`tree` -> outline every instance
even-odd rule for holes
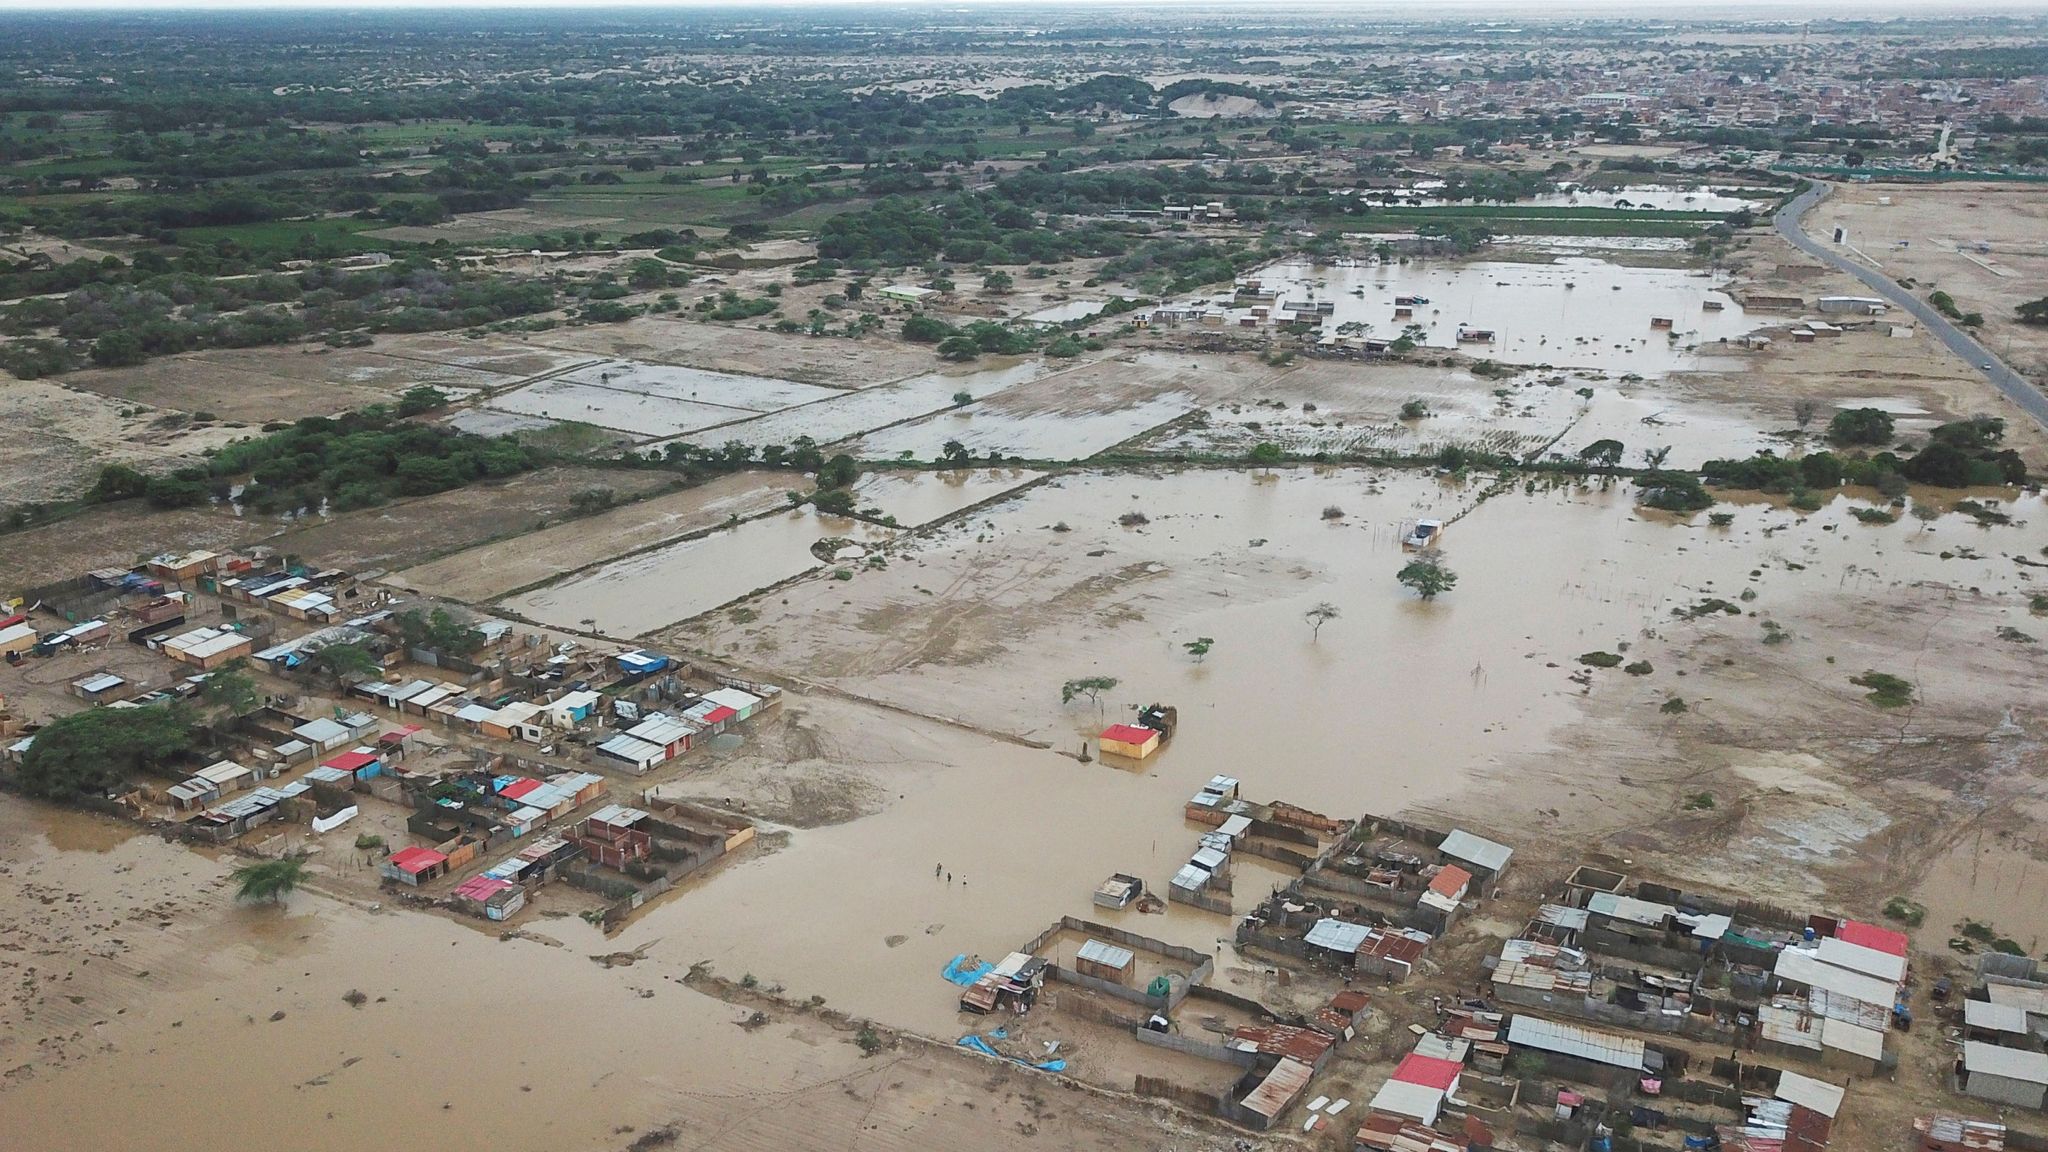
[[[1212,638],[1204,637],[1199,637],[1192,641],[1185,642],[1182,646],[1193,658],[1197,664],[1201,663],[1212,648],[1214,642]]]
[[[1643,452],[1645,467],[1653,470],[1661,468],[1669,456],[1671,449],[1668,445],[1655,448],[1646,448]]]
[[[23,754],[16,780],[32,796],[60,800],[102,796],[122,788],[133,773],[156,768],[193,747],[194,739],[192,719],[182,706],[171,704],[119,709],[92,709],[62,717],[37,732],[29,749]]]
[[[465,618],[457,615],[442,607],[436,607],[429,613],[423,613],[417,608],[398,613],[393,619],[408,646],[425,648],[457,656],[467,656],[484,645],[486,637]]]
[[[1304,617],[1312,629],[1312,641],[1319,641],[1320,628],[1325,624],[1340,617],[1341,610],[1329,602],[1320,602],[1305,612]]]
[[[131,366],[143,363],[149,356],[138,335],[126,330],[114,330],[100,336],[92,346],[90,354],[94,363],[103,367]]]
[[[970,392],[965,390],[955,391],[952,397],[952,403],[957,407],[962,407],[972,403],[974,398]]]
[[[1250,463],[1269,469],[1284,459],[1284,452],[1278,445],[1268,442],[1260,442],[1248,451],[1247,458]]]
[[[1006,294],[1013,288],[1014,279],[1010,273],[1000,270],[992,270],[983,277],[983,290],[991,294]]]
[[[2017,318],[2023,323],[2031,325],[2048,325],[2048,296],[2020,304],[2016,310]]]
[[[1438,595],[1451,590],[1457,582],[1457,575],[1433,559],[1417,559],[1404,566],[1397,574],[1397,581],[1412,589],[1425,601],[1432,600]]]
[[[1097,706],[1099,714],[1101,708],[1100,693],[1115,688],[1119,683],[1118,678],[1097,676],[1080,678],[1068,681],[1063,684],[1061,692],[1063,704],[1069,704],[1078,696],[1085,695]]]
[[[449,394],[429,385],[417,385],[403,392],[397,401],[396,412],[400,417],[408,417],[434,411],[446,406],[450,400]]]
[[[309,878],[309,870],[302,856],[291,855],[275,860],[267,860],[245,864],[233,870],[232,877],[237,882],[237,899],[281,904],[286,896]]]
[[[330,677],[339,688],[376,676],[381,670],[382,664],[364,644],[337,640],[306,651],[307,661],[316,670]]]
[[[817,481],[820,489],[838,489],[850,487],[858,477],[859,471],[857,462],[849,455],[842,453],[834,456],[817,469]]]
[[[1412,399],[1403,403],[1400,410],[1400,418],[1405,421],[1411,421],[1424,419],[1430,415],[1430,410],[1425,401],[1418,399]]]
[[[239,657],[207,674],[200,692],[201,701],[217,709],[223,717],[237,718],[251,714],[263,706],[263,695],[254,678],[247,658]]]
[[[971,455],[962,442],[956,439],[949,439],[942,445],[942,456],[946,462],[957,467],[965,467],[971,460]]]
[[[1831,420],[1827,435],[1831,441],[1845,445],[1882,445],[1891,442],[1894,432],[1894,421],[1889,413],[1874,407],[1839,410]]]
[[[902,326],[902,334],[905,340],[924,343],[938,343],[955,334],[956,330],[949,324],[929,315],[919,314],[906,318]]]
[[[974,338],[964,335],[952,335],[939,341],[936,350],[940,358],[952,361],[970,361],[978,358],[982,350],[980,345]]]
[[[1625,446],[1622,442],[1612,439],[1600,439],[1581,449],[1578,455],[1581,461],[1590,466],[1609,471],[1617,467],[1625,452]]]
[[[110,464],[103,467],[94,486],[89,492],[87,498],[95,503],[125,499],[144,495],[148,489],[149,478],[136,469],[124,464]]]

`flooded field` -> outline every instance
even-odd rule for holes
[[[1478,504],[1479,488],[1416,475],[1290,470],[1268,477],[1224,472],[1062,477],[926,541],[898,546],[887,570],[803,583],[754,603],[759,621],[719,631],[760,666],[931,715],[1052,745],[1040,752],[899,718],[864,720],[854,706],[811,696],[791,711],[817,761],[743,751],[685,786],[704,795],[749,798],[784,816],[824,790],[858,796],[863,818],[809,830],[773,858],[749,864],[629,930],[631,940],[673,938],[668,917],[735,918],[773,896],[790,914],[717,948],[716,963],[933,1030],[952,1026],[951,997],[931,974],[956,953],[1010,948],[1061,912],[1094,914],[1142,933],[1216,952],[1225,919],[1175,906],[1162,916],[1091,912],[1086,894],[1112,870],[1163,883],[1194,843],[1180,804],[1214,772],[1240,775],[1254,799],[1283,798],[1334,814],[1425,809],[1481,789],[1498,800],[1459,819],[1531,831],[1556,804],[1625,805],[1685,761],[1666,744],[1679,724],[1659,712],[1675,696],[1732,724],[1754,707],[1777,713],[1786,683],[1879,729],[1897,722],[1865,704],[1848,678],[1872,667],[1912,673],[1927,716],[1978,703],[1988,674],[2037,658],[2021,645],[1982,653],[1996,619],[2026,620],[2025,571],[2005,558],[2048,542],[2038,497],[2006,509],[2029,527],[1981,530],[1961,516],[1875,527],[1855,521],[1846,497],[1807,517],[1762,504],[1735,506],[1727,529],[1637,512],[1624,489],[1508,492]],[[1747,877],[1795,850],[1812,870],[1854,866],[1861,834],[1816,839],[1847,764],[1811,767],[1827,788],[1773,804],[1752,834],[1717,841],[1716,861]],[[1182,727],[1174,742],[1136,771],[1067,759],[1102,724],[1151,699],[1177,704]],[[1977,658],[1907,666],[1893,644],[1926,621],[1842,634],[1841,617],[1874,612],[1933,584],[1967,599],[1924,644]],[[1418,515],[1458,516],[1443,544],[1460,585],[1434,604],[1397,585],[1398,533]],[[1571,751],[1590,707],[1612,740],[1631,732],[1625,782]],[[1060,682],[1089,674],[1118,678],[1102,705],[1060,705]],[[1605,650],[1653,664],[1643,676],[1581,668],[1578,654]],[[1715,596],[1742,606],[1742,615],[1673,616]],[[1316,636],[1301,615],[1325,600],[1342,613]],[[860,869],[863,900],[840,900],[834,877]],[[820,932],[852,943],[824,957],[800,944]],[[1238,901],[1248,906],[1277,875],[1240,880]],[[1214,641],[1200,662],[1182,648],[1198,635]],[[1789,632],[1789,644],[1765,645],[1767,620]],[[1905,816],[1872,810],[1864,834]],[[1116,523],[1126,509],[1148,516],[1139,529]],[[953,885],[931,877],[934,862],[957,876]],[[1029,785],[990,791],[994,776]]]
[[[736,517],[748,517],[783,504],[791,478],[783,473],[746,472],[719,477],[697,487],[658,495],[597,515],[575,519],[512,539],[462,551],[395,574],[388,582],[420,592],[478,603],[672,538],[714,527]]]
[[[810,404],[723,426],[711,431],[681,437],[684,441],[713,448],[733,439],[758,447],[770,444],[787,445],[804,435],[821,444],[832,444],[867,431],[950,408],[957,393],[964,391],[977,398],[986,398],[1015,385],[1033,380],[1053,370],[1045,361],[1032,359],[992,368],[928,373],[845,393]]]
[[[852,519],[822,516],[805,509],[745,523],[724,531],[623,560],[504,601],[502,606],[541,623],[573,628],[580,627],[622,638],[640,636],[732,601],[753,591],[824,566],[809,548],[822,538],[841,537],[868,544],[888,539],[892,532]]]
[[[573,420],[651,438],[747,419],[757,414],[834,397],[842,393],[832,389],[781,380],[630,361],[608,360],[582,366],[491,398],[487,407],[499,411],[558,420]]]
[[[1176,425],[1144,443],[1145,450],[1161,453],[1243,453],[1260,443],[1273,443],[1298,454],[1360,452],[1430,454],[1450,445],[1518,455],[1571,456],[1596,440],[1616,439],[1628,446],[1631,463],[1645,450],[1668,447],[1673,465],[1694,468],[1708,459],[1788,450],[1782,423],[1732,405],[1691,398],[1676,378],[1621,383],[1604,372],[1526,373],[1486,380],[1464,372],[1332,360],[1305,363],[1246,392],[1242,398],[1209,407],[1200,426]],[[1425,417],[1402,419],[1403,405],[1418,400],[1428,409]]]
[[[1089,318],[1106,306],[1107,301],[1100,299],[1077,299],[1034,311],[1021,318],[1027,321],[1050,324],[1058,324]]]
[[[1756,210],[1768,202],[1771,192],[1733,188],[1680,188],[1662,185],[1638,185],[1617,189],[1597,189],[1564,182],[1557,190],[1512,201],[1513,205],[1537,207],[1574,207],[1604,209],[1715,213],[1728,213],[1745,209]],[[1437,207],[1453,203],[1433,194],[1445,188],[1444,181],[1420,181],[1411,187],[1361,190],[1351,193],[1374,203]]]
[[[1283,262],[1252,274],[1283,303],[1308,300],[1333,303],[1334,314],[1325,318],[1323,331],[1333,333],[1347,324],[1361,324],[1367,337],[1393,340],[1411,325],[1420,327],[1419,343],[1509,363],[1583,367],[1647,374],[1689,367],[1706,347],[1751,331],[1756,325],[1728,295],[1720,278],[1679,269],[1632,267],[1586,257],[1566,257],[1548,263],[1420,261],[1359,267],[1314,266],[1304,262]],[[1409,317],[1397,316],[1396,296],[1420,296]],[[1465,340],[1459,334],[1476,330],[1492,334],[1488,340]],[[1652,327],[1656,320],[1670,320],[1669,328]]]
[[[870,473],[853,487],[861,509],[872,507],[906,527],[922,525],[996,497],[1039,478],[1045,473],[1013,468],[986,468],[931,472]]]
[[[1215,359],[1147,352],[1089,364],[918,420],[867,434],[852,449],[858,456],[881,458],[903,455],[916,459],[938,459],[947,441],[958,441],[974,456],[995,452],[1027,459],[1080,459],[1137,437],[1200,406],[1203,395],[1232,394],[1262,373],[1230,370]]]

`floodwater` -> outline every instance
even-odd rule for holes
[[[821,516],[806,508],[742,523],[736,527],[610,563],[595,570],[507,599],[500,606],[539,622],[566,628],[587,628],[615,637],[636,637],[711,610],[758,589],[822,567],[809,546],[826,537],[843,537],[867,544],[888,539],[892,532],[849,518]]]
[[[1418,474],[1297,470],[1064,476],[893,554],[887,571],[859,573],[853,583],[806,582],[754,603],[762,618],[746,632],[765,676],[779,667],[886,703],[1053,744],[1043,752],[887,716],[867,725],[812,698],[796,703],[836,766],[861,766],[893,800],[876,816],[804,832],[776,856],[749,862],[628,928],[626,940],[659,940],[656,953],[697,956],[848,1008],[934,1032],[959,1025],[938,969],[962,951],[997,956],[1067,912],[1228,957],[1226,918],[1175,906],[1156,916],[1092,909],[1088,893],[1116,870],[1163,885],[1195,845],[1181,804],[1215,772],[1239,776],[1253,799],[1285,799],[1340,816],[1430,806],[1512,765],[1497,802],[1525,807],[1613,802],[1553,741],[1580,713],[1575,656],[1590,650],[1659,652],[1654,636],[1677,628],[1756,640],[1756,617],[1673,623],[1671,609],[1755,587],[1757,612],[1783,614],[1927,581],[2012,594],[2024,576],[1994,551],[2035,549],[2048,537],[2041,500],[2029,496],[2007,510],[2041,527],[1983,532],[1961,517],[1869,527],[1853,520],[1846,497],[1807,517],[1765,505],[1737,507],[1729,529],[1638,512],[1625,486],[1496,495],[1449,528],[1444,559],[1463,578],[1452,594],[1425,604],[1395,583],[1401,530],[1421,515],[1448,517],[1472,506],[1479,489]],[[1154,699],[1179,706],[1181,730],[1172,744],[1134,769],[1068,758],[1095,729]],[[1600,672],[1594,692],[1633,694],[1649,712],[1668,694],[1717,690],[1664,668],[1647,679]],[[1914,674],[1930,705],[1982,690],[1978,681],[1928,664]],[[1101,707],[1059,704],[1062,681],[1094,674],[1120,679]],[[682,943],[684,924],[748,923],[748,931]],[[1342,612],[1315,636],[1302,613],[1325,600]],[[1240,910],[1263,893],[1262,877],[1237,882]],[[1198,664],[1181,645],[1212,637],[1213,651]],[[1126,509],[1148,515],[1141,529],[1116,523]],[[795,789],[787,764],[760,768]],[[957,876],[954,885],[931,877],[935,862]],[[1939,557],[1963,544],[1987,555]]]
[[[912,419],[950,407],[956,394],[962,391],[981,399],[1037,378],[1052,370],[1043,360],[1031,359],[991,368],[925,374],[874,386],[682,437],[685,442],[714,448],[734,439],[756,447],[771,444],[789,445],[800,436],[808,436],[820,444],[831,444],[895,422]]]
[[[1616,189],[1596,189],[1563,183],[1554,191],[1512,201],[1515,206],[1555,207],[1712,213],[1723,213],[1759,208],[1764,201],[1736,194],[1737,188],[1680,188],[1658,185],[1642,185]],[[1444,186],[1442,181],[1426,181],[1409,188],[1364,190],[1369,202],[1434,207],[1453,203],[1431,194]]]
[[[924,460],[941,458],[946,442],[957,441],[976,457],[995,452],[1028,459],[1080,459],[1137,437],[1200,406],[1195,388],[1236,381],[1228,372],[1205,367],[1195,358],[1143,351],[1135,355],[1077,365],[1025,386],[1017,386],[916,420],[876,430],[858,440],[849,450],[866,459],[897,457]]]
[[[1333,302],[1335,314],[1325,318],[1322,331],[1333,335],[1342,324],[1362,323],[1369,338],[1393,339],[1411,324],[1421,326],[1421,343],[1506,363],[1596,368],[1647,375],[1695,366],[1701,351],[1749,332],[1755,325],[1723,289],[1726,279],[1675,269],[1624,266],[1589,257],[1568,257],[1547,263],[1418,261],[1356,267],[1314,266],[1298,260],[1274,264],[1253,274],[1284,303],[1312,300]],[[1425,296],[1410,318],[1396,318],[1395,296]],[[1460,328],[1490,330],[1494,337],[1488,342],[1460,342]],[[1669,330],[1651,327],[1659,317],[1673,321]],[[1705,309],[1708,302],[1720,303],[1719,312]]]
[[[854,489],[860,509],[874,507],[905,527],[920,526],[991,499],[1045,474],[1017,468],[979,468],[929,472],[873,472],[858,480]]]
[[[1099,299],[1079,299],[1069,301],[1030,313],[1022,318],[1027,321],[1051,324],[1065,323],[1085,319],[1094,315],[1106,305],[1107,301]]]
[[[1963,836],[1950,850],[1933,860],[1930,870],[1913,893],[1913,899],[1930,909],[1926,922],[1914,932],[1923,948],[1940,951],[1965,919],[1990,926],[1999,934],[2013,939],[2031,955],[2040,955],[2048,945],[2048,903],[2040,895],[2048,889],[2048,846],[2034,834],[1998,834],[1980,828]]]
[[[637,433],[643,437],[658,437],[746,419],[764,412],[828,399],[843,394],[836,390],[772,378],[743,376],[692,368],[629,361],[611,360],[584,365],[493,398],[487,406],[500,411],[559,420],[576,420],[606,428]]]

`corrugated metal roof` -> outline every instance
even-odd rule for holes
[[[1902,958],[1908,954],[1909,940],[1905,933],[1858,921],[1849,920],[1842,923],[1837,930],[1837,937],[1846,942]]]
[[[92,693],[104,692],[120,686],[126,682],[122,677],[110,673],[100,672],[86,677],[74,682],[73,686],[83,692]]]
[[[1513,854],[1511,849],[1506,846],[1462,830],[1453,830],[1439,846],[1439,852],[1497,873],[1505,867]]]
[[[1264,1080],[1245,1097],[1242,1103],[1247,1110],[1269,1118],[1277,1117],[1306,1087],[1315,1072],[1310,1065],[1291,1058],[1282,1058]]]
[[[645,811],[618,805],[607,805],[596,812],[589,818],[593,821],[618,826],[629,826],[648,818],[649,814]],[[557,787],[556,792],[563,791]]]
[[[1510,1020],[1507,1039],[1510,1044],[1577,1057],[1595,1062],[1637,1071],[1644,1070],[1645,1043],[1641,1040],[1549,1021],[1518,1013]]]
[[[1787,948],[1779,953],[1773,973],[1783,979],[1802,985],[1889,1008],[1893,1005],[1897,990],[1896,983],[1823,962],[1817,953],[1795,948]]]
[[[637,726],[627,730],[626,734],[638,739],[665,746],[672,744],[696,733],[697,729],[681,720],[657,713],[644,718]]]
[[[2034,1084],[2048,1085],[2048,1054],[2005,1047],[1974,1041],[1966,1041],[1964,1045],[1964,1061],[1966,1072],[1972,1075],[1983,1074]]]
[[[1171,886],[1198,892],[1210,882],[1210,873],[1192,864],[1182,866],[1171,880]]]
[[[1587,907],[1589,912],[1651,927],[1660,927],[1669,919],[1677,915],[1678,910],[1675,906],[1640,899],[1615,893],[1595,892],[1589,898]]]
[[[641,764],[658,762],[666,758],[667,752],[665,746],[653,743],[625,734],[619,734],[598,745],[600,751],[634,764]]]
[[[1824,962],[1862,973],[1897,984],[1904,979],[1907,963],[1904,956],[1897,956],[1838,938],[1823,938],[1818,942],[1817,957]]]
[[[194,773],[195,777],[223,785],[246,778],[254,778],[253,770],[229,760],[220,760]]]
[[[1318,921],[1304,936],[1305,942],[1311,945],[1345,953],[1354,953],[1373,933],[1369,927],[1330,918],[1325,918]]]
[[[1871,1028],[1838,1019],[1826,1018],[1820,1021],[1820,1041],[1823,1046],[1846,1051],[1876,1061],[1882,1058],[1885,1032],[1880,1028]]]
[[[1845,1094],[1843,1087],[1787,1070],[1782,1072],[1776,1091],[1777,1098],[1832,1118],[1836,1116]]]
[[[1582,930],[1587,926],[1589,913],[1584,909],[1552,904],[1545,904],[1540,907],[1536,919],[1540,922],[1571,930]]]
[[[1999,1004],[1987,1001],[1967,1000],[1965,1004],[1965,1019],[1967,1026],[2023,1034],[2027,1032],[2027,1015],[2024,1009],[2014,1005]]]
[[[1590,992],[1592,976],[1590,972],[1571,972],[1534,964],[1505,960],[1496,965],[1491,977],[1493,984],[1583,997]]]
[[[1421,1084],[1448,1092],[1456,1083],[1463,1070],[1462,1064],[1449,1060],[1418,1053],[1411,1053],[1399,1063],[1392,1077],[1403,1082]]]
[[[1083,943],[1077,951],[1077,959],[1099,964],[1109,967],[1121,969],[1131,964],[1135,957],[1131,950],[1119,947],[1091,938]]]
[[[1991,1002],[2020,1007],[2030,1015],[2048,1015],[2048,989],[2031,988],[1988,981],[1987,990]]]
[[[1191,864],[1204,870],[1213,873],[1223,867],[1229,859],[1228,853],[1212,847],[1205,847],[1194,853],[1190,859]]]
[[[1279,1024],[1242,1026],[1234,1031],[1226,1046],[1241,1051],[1250,1051],[1296,1059],[1312,1064],[1321,1060],[1335,1042],[1333,1037],[1313,1029]]]
[[[1249,817],[1241,815],[1236,815],[1228,818],[1217,828],[1217,833],[1235,839],[1245,835],[1250,831],[1251,821]]]
[[[1389,1078],[1373,1097],[1368,1107],[1371,1112],[1417,1120],[1426,1125],[1435,1123],[1446,1094],[1443,1090]]]
[[[1721,914],[1710,914],[1698,917],[1692,924],[1691,935],[1698,939],[1719,940],[1732,928],[1732,917]]]
[[[1787,997],[1781,997],[1774,1001],[1760,1006],[1758,1016],[1762,1038],[1773,1042],[1809,1050],[1817,1050],[1821,1047],[1819,1021],[1803,1005]]]
[[[703,694],[704,699],[732,709],[736,712],[743,712],[761,703],[761,698],[735,688],[723,687]]]

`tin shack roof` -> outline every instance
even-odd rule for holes
[[[1554,1022],[1518,1013],[1510,1022],[1507,1039],[1510,1044],[1584,1059],[1598,1063],[1639,1071],[1644,1069],[1645,1044],[1643,1040]]]
[[[1462,830],[1453,830],[1439,846],[1439,851],[1454,858],[1476,865],[1490,872],[1498,873],[1505,868],[1514,853],[1506,846]]]

